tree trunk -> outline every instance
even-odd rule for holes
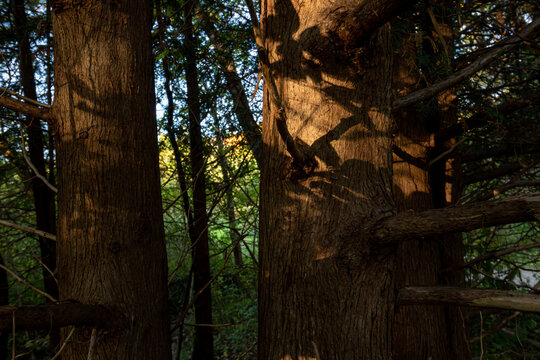
[[[249,105],[249,101],[244,89],[241,79],[237,72],[233,59],[227,46],[221,40],[212,21],[205,12],[203,18],[205,30],[209,37],[216,51],[216,58],[223,74],[226,80],[228,90],[233,100],[233,109],[240,125],[243,131],[244,135],[258,165],[260,166],[261,150],[262,146],[261,133],[260,129],[254,118]]]
[[[268,86],[265,90],[261,183],[261,223],[259,289],[259,359],[391,359],[391,329],[395,299],[394,276],[394,248],[371,249],[368,244],[371,224],[393,213],[390,110],[391,96],[391,48],[389,26],[384,26],[367,36],[359,49],[342,48],[332,40],[332,33],[322,31],[319,25],[325,14],[327,2],[319,1],[304,7],[302,1],[263,1],[262,25],[271,68],[284,109],[277,108],[270,98]],[[293,164],[277,127],[276,119],[284,117],[279,112],[288,114],[290,133],[299,147],[314,156],[318,166],[308,175]],[[367,230],[354,237],[347,236],[351,231],[351,224],[360,221]]]
[[[220,127],[219,120],[215,106],[212,110],[212,114],[214,121],[218,151],[218,157],[224,184],[226,188],[225,192],[226,206],[226,211],[228,220],[229,236],[233,250],[234,261],[236,266],[243,267],[242,250],[240,239],[240,234],[237,227],[233,189],[233,180],[230,175],[234,175],[231,170],[226,157],[226,153],[224,147],[224,143]],[[235,278],[238,285],[240,285],[238,277],[236,272]]]
[[[59,220],[57,246],[60,299],[72,299],[85,304],[97,304],[107,306],[124,315],[127,325],[123,328],[99,331],[93,359],[171,359],[167,303],[167,273],[159,179],[151,34],[152,20],[152,2],[148,0],[90,1],[78,2],[65,0],[53,2],[53,16],[55,75],[55,99],[53,107],[56,134],[59,190],[58,195]],[[63,359],[87,359],[91,329],[81,328],[61,353]]]
[[[27,20],[24,0],[12,0],[15,29],[17,34],[19,50],[19,69],[24,96],[37,101],[37,96],[31,52],[27,26]],[[36,214],[37,229],[45,231],[52,234],[56,234],[56,210],[53,191],[46,186],[44,182],[32,173],[31,178],[31,183]],[[26,125],[28,136],[29,158],[39,174],[46,176],[44,152],[43,133],[40,119],[34,118],[27,118]],[[55,242],[40,236],[39,242],[42,261],[44,265],[42,269],[45,291],[55,298],[58,298],[58,287],[53,275],[56,268],[56,246]]]
[[[9,285],[7,276],[7,272],[2,268],[0,268],[0,306],[4,306],[9,304]],[[10,331],[9,330],[5,331],[0,331],[0,359],[4,360],[8,358],[9,351],[8,348],[8,342]],[[4,266],[5,264],[2,256],[0,253],[0,264]]]
[[[193,12],[197,4],[197,0],[190,0],[184,5],[185,31],[184,53],[186,60],[185,67],[187,87],[187,105],[189,110],[190,138],[190,144],[193,186],[194,231],[196,240],[193,244],[194,281],[193,289],[196,297],[195,306],[195,319],[197,324],[212,324],[212,304],[210,283],[211,279],[209,257],[208,220],[206,210],[206,180],[205,176],[206,168],[204,157],[204,147],[201,130],[200,106],[196,51],[196,43],[193,28]],[[213,337],[212,326],[196,326],[192,360],[210,360],[214,359],[213,348]]]
[[[440,116],[426,118],[412,106],[394,112],[397,128],[397,132],[394,139],[394,193],[398,212],[411,210],[420,211],[433,208],[436,192],[432,192],[431,183],[433,171],[430,167],[430,160],[433,156],[435,132],[440,125]],[[398,307],[395,314],[393,336],[393,359],[464,359],[453,345],[455,334],[451,331],[448,323],[453,321],[448,314],[458,315],[451,309],[446,309],[440,306],[419,305],[415,306]],[[440,242],[435,238],[422,238],[398,244],[396,282],[399,288],[411,285],[437,285],[443,283],[441,271],[445,257],[445,244]],[[410,39],[405,38],[394,65],[394,90],[396,95],[403,96],[414,90],[421,81],[419,73],[410,67],[408,59],[416,57],[416,48]],[[455,120],[455,111],[446,116]],[[444,178],[437,177],[444,188]],[[425,51],[429,51],[432,45],[428,44]],[[432,24],[427,24],[428,28],[432,28]],[[440,186],[435,181],[434,186]]]

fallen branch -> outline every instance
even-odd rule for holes
[[[114,313],[105,307],[100,305],[92,305],[69,302],[62,302],[57,303],[31,306],[18,306],[20,307],[6,306],[0,307],[0,333],[12,329],[14,317],[17,331],[24,330],[48,329],[69,326],[93,326],[99,328],[123,327],[125,321],[121,316]]]
[[[520,44],[540,26],[540,19],[535,19],[523,29],[520,33],[510,37],[501,41],[482,57],[476,60],[468,66],[458,71],[444,80],[426,88],[416,91],[397,99],[393,103],[393,110],[408,106],[423,101],[432,97],[449,88],[451,88],[493,62],[499,56]]]
[[[420,304],[441,305],[472,306],[477,307],[507,309],[519,311],[540,313],[540,296],[536,295],[506,291],[452,287],[406,287],[398,291],[398,303],[401,305],[416,305]]]

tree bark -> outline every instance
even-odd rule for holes
[[[360,49],[370,61],[357,68],[347,57],[329,55],[341,50],[333,47],[331,39],[319,30],[320,12],[326,10],[327,2],[313,2],[307,7],[300,1],[263,1],[262,31],[273,75],[289,121],[287,125],[292,136],[314,156],[318,165],[310,175],[297,171],[279,132],[280,106],[276,106],[265,82],[261,190],[261,225],[259,279],[259,359],[391,359],[391,329],[394,304],[394,288],[393,281],[394,255],[392,250],[382,249],[370,252],[366,234],[344,235],[356,216],[367,223],[392,212],[391,181],[391,122],[390,118],[391,50],[389,28],[385,26],[367,38],[367,45]],[[358,253],[348,252],[349,245],[357,249]],[[311,47],[316,44],[319,48],[319,54]]]
[[[56,135],[58,170],[58,277],[61,299],[73,299],[84,304],[102,305],[112,309],[128,319],[128,326],[109,331],[98,339],[93,359],[171,359],[167,303],[167,272],[159,178],[151,33],[152,23],[152,2],[148,0],[84,1],[63,0],[53,2],[53,18],[55,74],[55,96],[53,112],[57,120]],[[86,359],[91,331],[78,331],[73,341],[68,342],[62,354],[64,360]]]
[[[461,206],[453,206],[445,208],[428,210],[416,213],[411,211],[401,213],[395,216],[387,218],[379,223],[379,227],[374,234],[374,245],[381,246],[402,241],[407,241],[415,237],[426,237],[456,232],[463,232],[491,226],[523,222],[537,221],[540,216],[540,193],[521,195],[498,200],[474,203]],[[358,233],[367,230],[361,227],[353,232]]]
[[[434,145],[434,132],[438,119],[428,118],[411,106],[393,112],[396,129],[394,140],[393,184],[395,204],[398,211],[416,210],[421,211],[430,209],[434,206],[432,189],[430,182],[430,170],[429,163],[430,153]],[[457,359],[451,348],[445,312],[443,307],[420,305],[414,306],[397,306],[394,316],[392,354],[394,360],[421,359]],[[433,238],[412,238],[408,241],[398,244],[395,280],[397,288],[412,285],[438,285],[440,280],[440,271],[442,267],[441,244]],[[394,60],[394,94],[404,95],[414,90],[421,82],[419,70],[411,69],[408,59],[416,56],[417,49],[413,38],[403,38],[401,46]]]
[[[185,21],[184,32],[185,38],[184,42],[185,68],[187,87],[187,104],[189,111],[191,163],[192,169],[193,192],[194,225],[195,241],[193,245],[194,281],[193,290],[197,297],[195,301],[195,319],[197,324],[212,324],[212,309],[211,286],[207,286],[211,279],[209,259],[208,219],[206,209],[206,166],[204,156],[204,145],[201,130],[201,117],[197,66],[196,47],[193,24],[193,12],[197,4],[197,0],[189,0],[184,6],[184,17]],[[213,345],[213,334],[212,327],[206,326],[196,326],[192,360],[210,360],[214,358]]]
[[[540,297],[536,294],[526,294],[514,292],[482,289],[473,289],[453,287],[407,287],[399,291],[398,300],[400,304],[444,304],[472,306],[476,307],[489,308],[507,309],[528,312],[540,313]]]

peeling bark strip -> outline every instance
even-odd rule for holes
[[[401,305],[426,304],[447,305],[472,306],[477,307],[506,309],[530,312],[540,313],[540,295],[526,294],[507,291],[476,289],[453,287],[407,287],[399,290],[398,297],[398,303]]]
[[[381,246],[417,237],[425,237],[454,232],[469,231],[484,227],[537,220],[540,218],[540,192],[528,195],[512,197],[500,200],[474,203],[461,206],[436,209],[420,212],[404,212],[383,221],[379,224],[374,236],[374,245]],[[362,233],[365,229],[355,230]]]
[[[14,322],[16,330],[30,330],[47,329],[72,325],[77,326],[83,325],[104,328],[122,327],[125,320],[118,314],[103,306],[97,305],[91,305],[76,303],[55,303],[51,304],[32,306],[21,306],[19,307],[7,306],[0,307],[0,332],[11,330]]]

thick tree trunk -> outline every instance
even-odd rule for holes
[[[187,104],[189,111],[191,164],[192,168],[193,191],[194,227],[195,241],[193,245],[194,281],[193,289],[196,297],[195,304],[195,319],[197,324],[212,324],[211,277],[209,259],[208,219],[206,209],[206,166],[204,156],[204,147],[201,130],[200,106],[196,51],[196,43],[193,28],[193,12],[197,4],[197,0],[190,0],[184,6],[185,30],[184,54],[186,59],[185,67],[187,87]],[[212,326],[196,326],[192,360],[210,360],[214,359],[213,348],[213,337]]]
[[[53,110],[56,120],[56,137],[58,149],[59,221],[57,246],[60,299],[73,299],[85,304],[97,304],[107,306],[124,315],[128,323],[126,327],[99,332],[93,359],[171,359],[167,306],[167,271],[161,211],[151,39],[152,15],[152,2],[148,0],[92,1],[79,2],[66,0],[53,2],[53,23],[55,47],[55,98]],[[63,359],[87,359],[91,329],[76,331],[73,341],[68,342],[62,355]]]
[[[371,222],[391,214],[393,210],[391,191],[391,122],[390,118],[391,60],[392,53],[388,26],[384,26],[365,39],[362,57],[351,57],[354,49],[335,48],[327,33],[321,33],[319,27],[327,2],[320,1],[304,6],[302,1],[264,1],[262,24],[272,72],[284,109],[277,108],[270,98],[268,88],[265,92],[261,186],[261,223],[259,289],[259,359],[391,359],[391,329],[395,298],[393,278],[394,264],[393,247],[371,251],[368,242],[370,230],[353,237],[348,236],[351,224],[358,218],[368,229]],[[290,133],[302,150],[313,155],[318,165],[307,175],[295,167],[277,128],[276,120],[282,118],[280,110],[288,115]]]

